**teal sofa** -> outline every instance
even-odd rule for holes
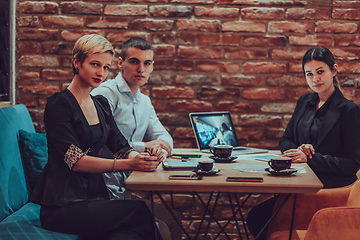
[[[34,156],[28,156],[24,159],[28,151],[24,154],[23,149],[27,147],[24,143],[20,144],[20,129],[27,136],[33,137],[38,137],[35,131],[31,117],[27,109],[23,104],[0,108],[0,240],[21,239],[34,239],[38,240],[59,239],[65,240],[69,239],[77,239],[77,235],[71,235],[58,233],[45,230],[41,226],[39,216],[40,206],[27,201],[33,187],[36,182],[36,175],[34,179],[34,173],[38,174],[41,170],[37,165],[32,162]],[[40,147],[45,142],[38,143],[33,141],[33,145]],[[42,140],[47,139],[43,135]]]

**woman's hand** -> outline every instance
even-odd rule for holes
[[[161,147],[154,147],[150,149],[148,148],[145,149],[151,154],[149,155],[152,155],[158,157],[158,159],[162,162],[166,160],[166,157],[164,152],[163,152]]]
[[[302,150],[298,149],[291,149],[286,151],[285,151],[282,156],[285,157],[291,157],[293,163],[306,163],[307,161],[307,156]]]
[[[155,156],[151,156],[147,153],[139,153],[133,158],[131,160],[132,169],[138,171],[155,171],[160,162],[160,160]]]
[[[312,159],[312,155],[316,152],[315,151],[314,147],[310,144],[303,144],[297,148],[302,151],[305,155],[311,159]]]

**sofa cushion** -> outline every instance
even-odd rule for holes
[[[23,164],[21,158],[18,139],[19,137],[19,130],[22,129],[31,132],[35,132],[34,126],[26,106],[21,104],[3,108],[0,108],[0,222],[7,216],[21,207],[28,201],[28,188],[25,178]]]
[[[24,130],[19,131],[20,140],[20,144],[22,156],[31,190],[35,187],[38,180],[40,174],[48,159],[47,144],[46,134],[42,133],[34,133],[28,132]]]
[[[20,209],[3,220],[0,225],[0,239],[4,240],[11,239],[29,239],[46,240],[51,239],[55,240],[59,239],[66,240],[77,239],[77,236],[68,234],[58,233],[46,230],[41,227],[39,216],[40,210],[40,206],[36,204],[32,203],[27,203]]]

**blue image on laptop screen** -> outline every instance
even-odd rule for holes
[[[208,145],[208,144],[214,137],[218,131],[216,128],[198,121],[196,123],[195,121],[195,126],[199,134],[200,142],[202,145],[202,147],[204,147]]]

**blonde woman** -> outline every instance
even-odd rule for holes
[[[87,239],[154,239],[155,231],[153,217],[149,209],[143,201],[127,200],[116,200],[110,201],[110,194],[106,187],[102,173],[131,170],[148,171],[154,171],[159,163],[158,157],[151,157],[147,154],[135,152],[130,146],[118,129],[114,120],[107,100],[101,96],[92,97],[89,92],[106,79],[109,70],[114,56],[114,50],[111,44],[102,36],[94,34],[84,36],[78,39],[74,46],[72,64],[74,76],[68,88],[49,97],[45,108],[44,119],[48,143],[48,162],[43,170],[38,184],[31,198],[32,201],[41,205],[40,217],[42,226],[46,229],[53,231],[79,235]],[[114,155],[113,159],[98,157],[104,149],[108,149]]]

